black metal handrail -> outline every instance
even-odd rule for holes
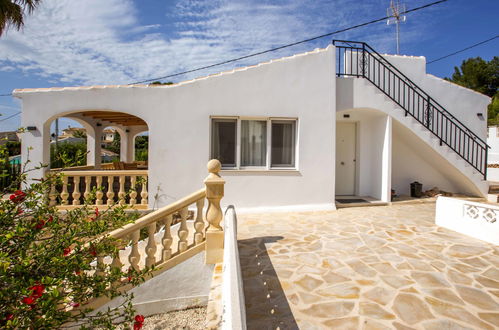
[[[405,111],[405,116],[411,115],[415,119],[439,139],[440,145],[445,144],[450,148],[486,178],[488,144],[474,133],[453,115],[385,58],[364,42],[334,40],[333,43],[336,47],[337,53],[337,77],[345,76],[362,77],[369,81]]]

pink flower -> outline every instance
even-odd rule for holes
[[[80,304],[75,302],[71,302],[73,303],[70,303],[70,306],[74,308],[76,308],[80,306]]]

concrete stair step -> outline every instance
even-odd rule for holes
[[[489,193],[488,195],[487,193],[487,201],[491,203],[499,203],[499,194],[493,194]]]

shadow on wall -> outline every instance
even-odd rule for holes
[[[265,244],[275,242],[284,238],[280,236],[267,236],[243,240],[239,240],[238,243],[243,281],[246,311],[247,329],[299,329],[293,315],[287,300],[269,256]]]

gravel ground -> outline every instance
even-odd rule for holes
[[[175,329],[188,329],[190,330],[205,329],[206,307],[198,307],[179,311],[175,311],[163,314],[154,315],[149,317],[146,317],[143,326],[143,330]]]

